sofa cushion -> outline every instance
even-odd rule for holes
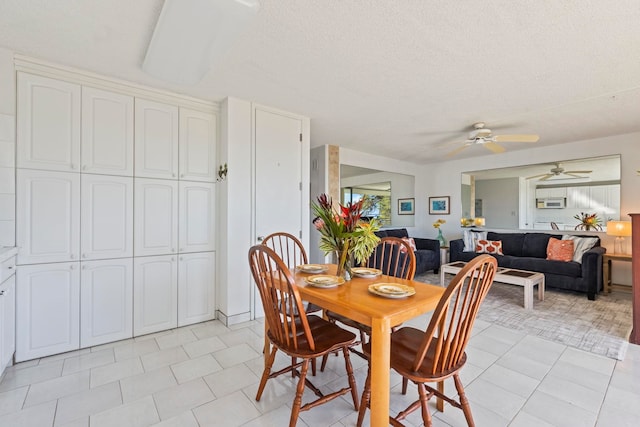
[[[417,250],[416,245],[416,244],[413,238],[405,237],[401,239],[406,242],[411,249],[415,252]]]
[[[574,243],[574,247],[573,260],[581,264],[583,254],[592,248],[599,243],[599,237],[587,237],[568,235],[563,235],[562,238],[564,240],[572,240]]]
[[[574,252],[574,245],[572,240],[559,240],[555,238],[550,238],[547,249],[547,260],[566,261],[564,262],[572,261]]]
[[[573,261],[566,262],[562,261],[548,260],[543,258],[531,257],[512,257],[510,265],[511,268],[565,276],[568,276],[574,278],[581,277],[582,272],[582,268],[581,264]]]
[[[476,247],[476,253],[485,253],[499,255],[504,255],[502,249],[502,241],[478,240]]]
[[[547,250],[549,239],[553,237],[559,240],[562,238],[559,236],[543,233],[526,233],[524,238],[522,250],[522,256],[529,257],[533,257],[547,259]]]
[[[487,240],[487,231],[469,230],[464,230],[463,236],[464,246],[463,252],[475,252],[477,243],[480,240]]]
[[[386,232],[386,236],[389,237],[396,237],[398,238],[409,237],[406,228],[401,228],[403,229],[393,229],[383,230]]]
[[[496,241],[498,240],[502,241],[503,251],[504,255],[522,256],[522,248],[525,235],[524,233],[505,233],[487,232],[487,239]],[[546,251],[546,245],[545,248]]]

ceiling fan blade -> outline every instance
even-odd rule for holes
[[[493,142],[487,142],[480,145],[482,145],[482,146],[496,154],[502,153],[506,151],[507,150],[503,147]]]
[[[543,177],[551,174],[545,173],[543,174],[542,174],[526,177],[526,179],[531,179]]]
[[[585,174],[592,173],[592,171],[590,170],[580,170],[582,171],[577,170],[574,170],[570,171],[564,171],[565,174]]]
[[[577,178],[587,178],[586,176],[580,175],[575,174],[570,172],[565,172],[562,174],[570,176]]]
[[[497,142],[537,142],[540,136],[536,135],[513,134],[515,135],[496,135],[493,139]]]
[[[554,174],[553,174],[549,173],[551,174],[546,174],[546,176],[544,176],[544,177],[539,180],[541,181],[545,181],[554,176],[556,175]]]
[[[446,154],[446,157],[451,157],[459,153],[468,147],[470,145],[465,143],[465,144],[458,148]]]

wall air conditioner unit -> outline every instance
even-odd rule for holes
[[[539,209],[562,209],[566,207],[566,202],[565,198],[548,198],[544,199],[537,199],[536,207]]]

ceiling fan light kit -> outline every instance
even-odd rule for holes
[[[485,128],[485,122],[478,122],[473,125],[473,129],[469,134],[467,140],[464,141],[462,146],[452,151],[447,154],[448,157],[454,156],[466,148],[472,145],[480,145],[492,152],[497,154],[505,152],[505,148],[497,144],[497,142],[536,142],[540,139],[538,135],[517,134],[509,135],[496,135],[494,136],[491,129]]]

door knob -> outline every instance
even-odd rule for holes
[[[257,239],[258,242],[262,242],[264,240],[264,236],[258,236]]]

